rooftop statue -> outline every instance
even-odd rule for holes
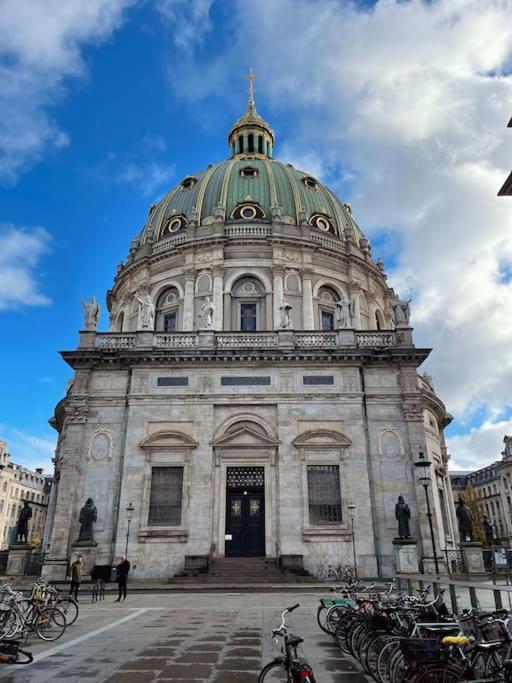
[[[279,328],[283,330],[287,330],[292,329],[292,322],[290,317],[290,313],[293,307],[283,298],[281,305],[279,306],[280,316],[280,321]]]
[[[201,307],[199,314],[200,329],[207,330],[213,329],[213,317],[215,309],[210,297],[206,297]]]
[[[396,297],[392,305],[393,312],[395,325],[396,327],[403,326],[409,326],[410,318],[410,305],[411,299],[406,300],[402,300]]]
[[[136,292],[135,297],[139,304],[138,318],[137,331],[154,330],[155,309],[154,305],[148,292],[139,296]]]
[[[97,330],[100,314],[100,307],[97,301],[93,295],[90,302],[87,302],[81,299],[82,306],[84,310],[84,326],[86,330],[95,331]]]

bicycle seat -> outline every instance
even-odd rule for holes
[[[499,641],[480,642],[475,644],[475,649],[485,652],[494,651],[498,649],[503,645],[502,641],[498,640]]]
[[[461,646],[470,644],[470,639],[466,636],[444,636],[441,641],[443,645],[450,645]]]
[[[288,636],[287,641],[290,646],[295,647],[305,641],[298,635],[292,634]]]
[[[460,628],[458,626],[448,625],[441,625],[434,627],[423,627],[422,629],[425,633],[433,635],[437,635],[450,634],[445,637],[450,637],[450,635],[455,636],[460,632]]]

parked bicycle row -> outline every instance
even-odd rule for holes
[[[70,595],[64,595],[54,586],[48,584],[41,579],[33,585],[29,597],[20,592],[13,589],[11,585],[7,583],[0,587],[0,662],[12,664],[26,664],[33,661],[32,653],[23,649],[32,637],[36,636],[45,641],[55,641],[63,635],[67,628],[76,622],[79,614],[79,606],[77,600]]]
[[[414,596],[396,592],[392,583],[386,590],[376,591],[374,586],[367,586],[363,591],[360,584],[354,582],[335,590],[337,597],[321,599],[317,614],[318,624],[323,631],[331,636],[342,653],[356,658],[364,670],[380,683],[453,683],[461,681],[475,681],[491,683],[512,683],[512,617],[507,611],[481,612],[473,609],[457,614],[450,613],[444,603],[442,590],[434,598],[429,588],[421,590]]]

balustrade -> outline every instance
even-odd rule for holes
[[[260,333],[236,333],[232,334],[226,333],[216,333],[216,343],[218,348],[266,348],[278,346],[278,335],[275,333],[268,333],[262,332]]]
[[[371,348],[391,347],[397,344],[396,334],[392,332],[376,331],[378,332],[356,332],[356,341],[358,347]]]
[[[130,349],[134,348],[135,340],[135,334],[127,334],[119,333],[117,334],[97,334],[95,340],[95,347],[101,349]]]
[[[168,334],[155,334],[154,339],[154,344],[156,348],[173,349],[193,348],[196,344],[196,333],[170,333]]]

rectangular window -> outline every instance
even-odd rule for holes
[[[339,477],[339,469],[338,465],[308,465],[307,470],[309,513],[309,520],[311,524],[319,524],[338,523],[342,521],[341,497]]]
[[[181,522],[183,475],[183,467],[152,467],[152,473],[148,525],[165,526],[179,526]]]
[[[333,313],[326,311],[321,311],[321,327],[323,331],[332,331],[334,328],[334,318]]]
[[[164,332],[175,332],[177,329],[177,315],[176,311],[169,313],[165,314],[164,319]]]
[[[303,376],[303,385],[334,385],[334,376]]]
[[[245,331],[249,332],[256,331],[256,303],[241,303],[240,306],[240,315],[241,331]]]

